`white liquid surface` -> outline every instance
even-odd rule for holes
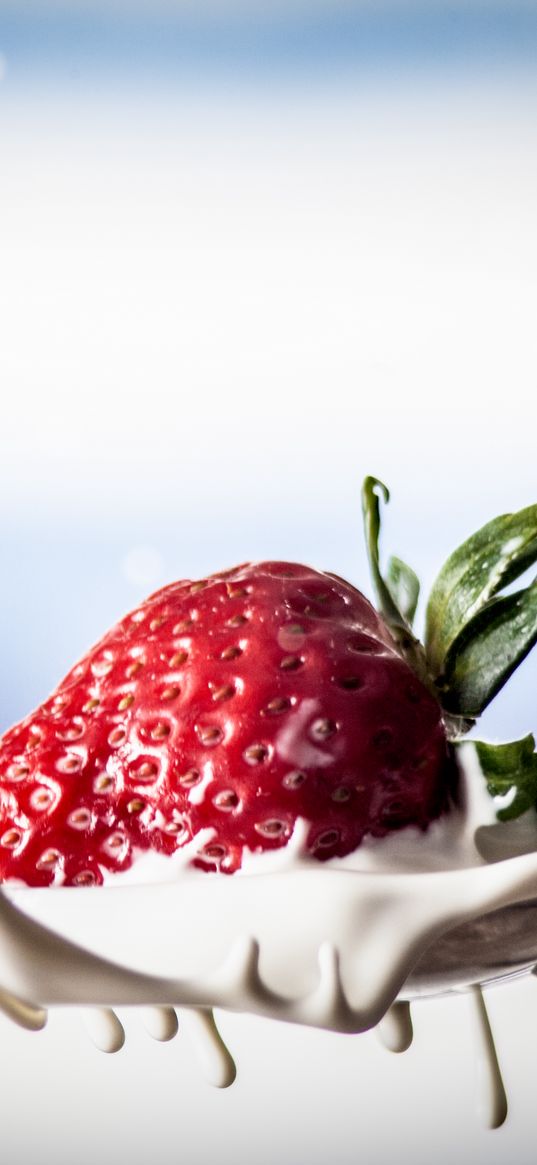
[[[122,1047],[124,1032],[112,1008],[119,1005],[138,1005],[153,1037],[168,1039],[176,1032],[175,1006],[182,1006],[182,1020],[209,1081],[221,1088],[233,1081],[236,1068],[215,1027],[211,1009],[215,1006],[343,1032],[359,1032],[380,1024],[379,1036],[393,1052],[408,1048],[413,1033],[404,988],[412,969],[428,947],[453,928],[496,910],[537,897],[537,817],[533,814],[511,824],[496,824],[496,806],[486,791],[472,744],[463,749],[464,765],[461,805],[422,832],[408,828],[380,841],[369,840],[347,858],[321,863],[302,855],[307,825],[299,822],[289,846],[263,855],[248,855],[241,872],[228,877],[185,868],[186,851],[173,858],[144,854],[126,874],[110,878],[106,887],[31,889],[6,885],[0,895],[0,979],[5,998],[36,1001],[35,1018],[49,1005],[82,1004],[94,1043],[108,1053]],[[482,997],[475,995],[483,1112],[489,1126],[501,1123],[507,1106]]]

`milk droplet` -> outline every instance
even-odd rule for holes
[[[83,1018],[86,1029],[92,1041],[98,1049],[106,1053],[115,1053],[123,1047],[125,1040],[124,1028],[113,1010],[106,1008],[83,1009]]]
[[[27,1030],[36,1031],[42,1030],[45,1026],[47,1021],[47,1013],[46,1009],[30,1004],[7,991],[0,988],[0,1010],[6,1017]]]
[[[485,1001],[480,987],[476,986],[471,989],[469,996],[474,1028],[477,1059],[477,1110],[484,1126],[491,1129],[499,1128],[507,1118],[508,1104]]]
[[[412,1043],[413,1037],[413,1030],[410,1003],[401,1000],[390,1007],[375,1029],[380,1041],[387,1050],[398,1054],[408,1050]]]
[[[236,1075],[236,1067],[231,1055],[217,1029],[212,1009],[190,1008],[181,1012],[181,1025],[187,1032],[192,1044],[198,1062],[208,1083],[218,1088],[227,1088],[234,1082]]]
[[[174,1038],[178,1030],[178,1022],[176,1013],[173,1008],[163,1007],[142,1008],[142,1021],[149,1035],[154,1039],[160,1042],[165,1042]]]

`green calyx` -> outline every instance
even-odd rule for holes
[[[487,523],[450,555],[435,580],[427,603],[423,644],[415,637],[412,626],[419,595],[419,582],[413,570],[398,558],[390,558],[384,573],[381,569],[379,553],[380,501],[389,502],[389,490],[375,477],[366,477],[362,490],[365,536],[373,582],[379,608],[405,658],[440,703],[450,738],[454,739],[469,730],[537,642],[537,578],[515,591],[504,591],[537,561],[537,504],[515,513],[503,515]],[[537,801],[537,761],[533,736],[506,746],[477,745],[480,762],[493,795],[499,794],[501,783],[496,766],[510,765],[511,783],[518,790],[505,816],[516,816]],[[492,759],[498,749],[497,762]]]
[[[480,766],[485,777],[489,793],[493,796],[507,796],[508,803],[497,812],[498,820],[512,820],[537,804],[537,755],[535,751],[535,740],[532,733],[520,740],[503,744],[489,744],[478,740],[475,744]]]

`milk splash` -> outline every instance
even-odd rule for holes
[[[348,858],[321,864],[303,855],[304,828],[299,826],[290,846],[267,855],[249,857],[241,874],[221,876],[174,867],[176,881],[134,885],[118,876],[105,887],[30,889],[6,884],[0,894],[0,1008],[27,1027],[42,1027],[49,1005],[79,1005],[96,1045],[109,1053],[121,1048],[125,1034],[113,1008],[135,1005],[154,1039],[171,1039],[177,1030],[176,1006],[209,1081],[222,1088],[233,1082],[234,1063],[217,1031],[211,1011],[214,1007],[349,1033],[378,1027],[380,1038],[394,1052],[404,1051],[411,1042],[410,1000],[451,987],[471,988],[478,1038],[484,1117],[490,1126],[505,1118],[506,1102],[488,1020],[478,984],[511,971],[534,967],[537,931],[531,953],[520,942],[517,911],[525,911],[537,896],[537,828],[530,845],[527,824],[515,829],[495,825],[495,806],[487,794],[471,743],[463,747],[462,803],[423,833],[408,828],[384,840],[367,842]],[[140,860],[130,876],[147,877]]]

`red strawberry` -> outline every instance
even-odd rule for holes
[[[207,827],[215,831],[197,860],[207,868],[231,872],[240,867],[243,849],[262,850],[285,845],[299,816],[310,821],[307,849],[321,860],[356,849],[365,834],[378,836],[411,823],[424,828],[445,804],[448,749],[440,707],[400,655],[386,625],[363,595],[339,578],[295,564],[270,562],[239,567],[198,582],[179,581],[159,591],[110,631],[70,672],[53,695],[36,711],[6,733],[0,743],[0,878],[16,878],[32,885],[101,883],[104,870],[119,871],[131,865],[136,847],[172,853]]]

